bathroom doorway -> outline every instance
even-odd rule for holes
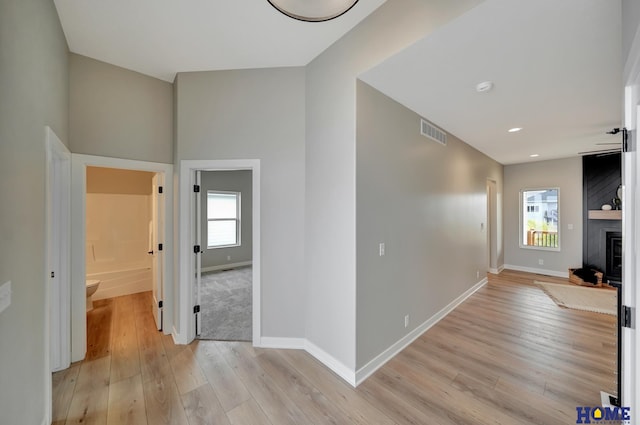
[[[76,361],[84,358],[87,351],[87,308],[121,295],[148,292],[148,305],[153,311],[157,327],[166,333],[172,328],[170,314],[166,314],[167,310],[171,311],[171,288],[172,265],[171,257],[172,225],[172,188],[163,184],[167,176],[172,174],[172,165],[72,154],[72,258],[85,258],[85,261],[72,263],[72,360]],[[89,280],[100,281],[91,299],[87,299],[87,284]]]

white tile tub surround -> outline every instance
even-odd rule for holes
[[[143,268],[97,273],[87,275],[87,280],[100,280],[100,286],[93,296],[93,301],[97,300],[131,294],[140,292],[151,291],[152,287],[152,278],[151,267]]]
[[[86,279],[96,279],[101,281],[100,287],[93,297],[94,300],[152,290],[151,257],[149,253],[149,223],[151,219],[151,199],[150,195],[88,193],[86,199],[87,220],[86,225]]]

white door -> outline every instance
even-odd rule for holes
[[[164,239],[163,228],[164,230],[164,213],[162,193],[163,189],[163,175],[157,172],[152,179],[152,219],[149,225],[150,241],[149,253],[152,257],[152,309],[156,325],[158,330],[162,330],[163,326],[163,257],[164,253],[162,244]]]
[[[70,153],[50,128],[46,126],[47,162],[47,277],[49,305],[50,367],[51,371],[56,371],[68,368],[71,360],[70,331],[70,218]]]
[[[195,206],[196,216],[194,234],[195,246],[194,250],[195,258],[195,294],[196,306],[194,307],[195,321],[195,332],[196,336],[201,335],[201,314],[200,310],[201,292],[201,280],[202,240],[201,236],[202,232],[202,215],[201,211],[202,205],[202,194],[200,190],[201,184],[201,171],[196,171],[195,184],[196,190],[194,190],[195,200]]]

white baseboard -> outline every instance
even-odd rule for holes
[[[355,386],[359,385],[367,378],[429,329],[445,317],[459,305],[487,283],[488,279],[485,277],[438,312],[404,337],[392,345],[356,372]]]
[[[305,349],[307,352],[318,360],[353,387],[356,387],[356,375],[354,371],[332,356],[311,342],[306,339]]]
[[[291,349],[305,349],[306,341],[304,338],[297,338],[275,337],[261,337],[258,347],[263,348]]]
[[[489,268],[489,272],[493,274],[500,274],[504,269],[505,268],[504,265],[502,265],[497,268]]]
[[[232,263],[214,266],[206,267],[202,267],[201,270],[202,273],[207,272],[221,270],[230,269],[248,266],[252,265],[252,261],[244,261],[242,262]]]
[[[569,278],[568,269],[565,271],[558,271],[543,269],[527,267],[505,264],[504,269],[527,272],[544,275],[565,278]]]
[[[173,325],[171,334],[174,344],[179,345],[184,345],[188,344],[188,342],[185,335],[184,339],[179,333],[175,327]]]

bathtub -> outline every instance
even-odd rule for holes
[[[99,288],[93,296],[93,300],[109,298],[152,290],[152,273],[151,268],[146,267],[115,271],[109,271],[97,273],[87,274],[85,279],[90,280],[95,279],[101,281]]]

